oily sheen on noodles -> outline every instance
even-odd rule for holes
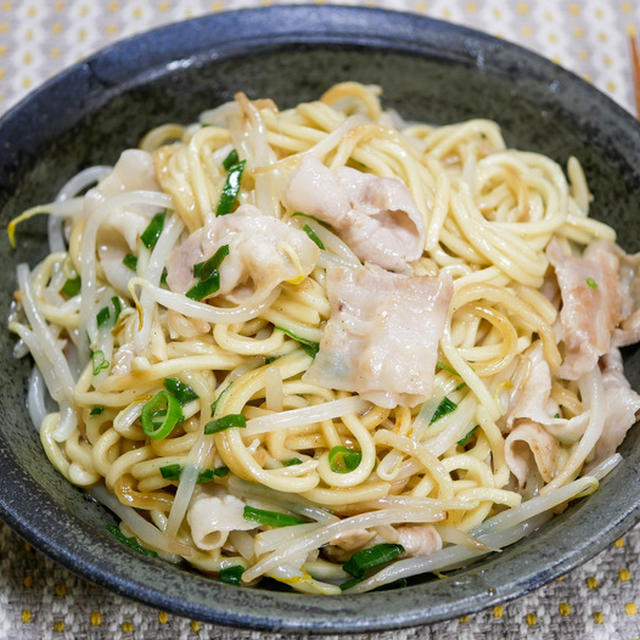
[[[34,214],[50,213],[50,254],[34,268],[21,264],[8,327],[17,335],[16,358],[31,353],[36,366],[29,385],[28,406],[49,461],[73,484],[86,488],[121,520],[109,531],[135,551],[192,566],[223,582],[252,586],[269,577],[303,593],[330,595],[361,592],[456,567],[528,535],[572,500],[589,494],[622,458],[616,452],[640,407],[640,398],[625,379],[619,348],[640,338],[639,256],[627,256],[615,243],[614,229],[588,217],[591,194],[577,158],[568,158],[566,174],[550,157],[507,148],[497,123],[481,119],[443,126],[404,122],[396,112],[382,108],[379,88],[346,81],[329,89],[319,100],[281,111],[269,98],[249,99],[245,94],[202,114],[194,124],[169,123],[148,132],[137,149],[125,149],[113,167],[90,167],[70,179],[52,203],[32,207],[9,224],[9,237]]]

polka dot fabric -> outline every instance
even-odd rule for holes
[[[171,639],[214,638],[222,640],[274,639],[296,637],[228,629],[183,618],[134,603],[81,580],[34,550],[0,523],[0,639]],[[352,638],[378,640],[457,640],[486,639],[640,640],[640,528],[635,529],[581,568],[529,595],[482,612],[435,625]],[[629,111],[635,111],[628,36],[640,30],[640,1],[584,0],[577,2],[547,0],[513,1],[490,0],[352,0],[345,3],[409,11],[473,27],[537,51],[596,85]],[[0,0],[0,112],[7,110],[34,87],[67,66],[114,41],[166,23],[213,12],[270,4],[276,0],[188,0],[178,1],[56,0]]]

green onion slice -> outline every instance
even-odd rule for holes
[[[123,258],[123,264],[132,271],[135,272],[137,271],[137,264],[138,258],[130,253]]]
[[[221,246],[210,258],[203,262],[199,263],[193,265],[193,275],[201,280],[205,280],[211,277],[219,268],[224,260],[229,254],[229,245],[227,244]]]
[[[308,522],[307,520],[291,515],[278,512],[269,511],[255,508],[245,505],[243,514],[245,519],[254,521],[262,525],[268,525],[276,527],[290,526],[300,524],[304,524]]]
[[[179,481],[183,470],[183,466],[176,463],[174,464],[167,465],[160,467],[160,471],[163,478],[172,480]],[[213,480],[216,475],[216,469],[207,469],[199,473],[197,479],[197,483],[205,483]]]
[[[597,283],[592,277],[588,277],[586,280],[586,283],[589,287],[594,289],[598,288],[598,284]]]
[[[229,472],[230,471],[228,467],[223,465],[224,466],[216,467],[213,471],[213,473],[215,477],[225,477]]]
[[[436,368],[442,370],[446,371],[454,375],[459,377],[459,373],[449,365],[443,362],[439,361],[436,364]]]
[[[204,432],[207,435],[217,433],[232,427],[238,427],[242,428],[246,427],[246,419],[244,415],[240,414],[229,414],[220,418],[212,420],[205,425]]]
[[[155,245],[162,232],[167,211],[166,209],[155,214],[147,227],[140,237],[141,240],[146,247],[150,249]]]
[[[67,279],[62,288],[62,292],[69,297],[73,297],[79,293],[81,289],[81,279],[79,275],[72,279]]]
[[[312,215],[302,212],[297,211],[292,214],[291,213],[291,217],[302,216],[313,220],[324,227],[330,229],[331,225],[324,221],[319,219],[316,217]]]
[[[104,352],[102,350],[98,350],[91,353],[91,358],[93,370],[93,375],[96,376],[104,369],[109,369],[110,363],[105,358]]]
[[[103,413],[105,407],[103,406],[96,406],[91,409],[90,414],[92,416],[94,416],[99,415]]]
[[[319,343],[303,338],[297,335],[291,331],[287,329],[277,325],[275,325],[275,329],[279,330],[283,332],[301,344],[302,349],[311,357],[314,358],[317,354],[319,350]]]
[[[187,291],[185,295],[193,300],[200,301],[218,291],[220,287],[220,279],[219,274],[216,270],[215,274],[208,279],[197,283]]]
[[[329,465],[332,471],[339,473],[346,473],[354,470],[360,464],[362,457],[361,451],[355,450],[342,446],[334,446],[329,453]]]
[[[466,446],[480,425],[476,425],[460,440],[456,443],[462,447]]]
[[[96,316],[97,324],[98,328],[104,324],[109,321],[110,315],[109,308],[106,306],[99,310]]]
[[[449,413],[453,411],[457,408],[457,404],[452,401],[445,396],[438,406],[430,422],[430,425]]]
[[[303,229],[311,240],[322,250],[327,249],[322,241],[308,224],[303,225]]]
[[[286,460],[282,462],[282,465],[286,467],[291,466],[302,464],[302,460],[296,457],[293,457],[293,458]]]
[[[398,544],[383,543],[356,552],[351,557],[343,566],[343,570],[354,577],[359,579],[363,577],[366,570],[391,561],[404,553],[404,548]]]
[[[194,391],[192,387],[176,378],[165,378],[162,385],[183,405],[199,398],[198,394]]]
[[[239,565],[228,567],[220,570],[218,578],[221,582],[234,585],[240,585],[242,582],[242,575],[245,570],[243,566]]]
[[[229,384],[223,389],[211,405],[211,416],[213,417],[215,414],[217,407],[218,404],[231,385]]]
[[[149,437],[157,440],[162,439],[168,436],[177,424],[179,424],[183,419],[180,403],[174,396],[165,391],[160,391],[150,400],[143,406],[141,414],[141,422],[144,433]]]
[[[219,202],[216,211],[216,216],[226,215],[230,213],[236,200],[240,187],[242,176],[246,162],[247,161],[243,160],[229,167],[227,176],[223,186]]]
[[[239,163],[239,157],[236,149],[232,149],[222,162],[224,169],[228,171],[235,165]]]
[[[138,539],[134,536],[129,537],[122,533],[119,527],[115,525],[107,525],[107,530],[116,538],[121,542],[130,548],[138,552],[151,557],[157,557],[158,554],[154,551],[143,546],[139,543]]]

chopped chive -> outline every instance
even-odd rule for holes
[[[273,356],[271,357],[266,357],[265,360],[265,364],[270,364],[280,358],[282,356]]]
[[[321,220],[314,216],[303,212],[296,212],[291,215],[291,217],[301,216],[306,217],[315,221],[319,224],[326,228],[331,228],[331,224],[330,226],[326,221]]]
[[[232,166],[236,165],[239,161],[239,157],[236,149],[232,149],[222,162],[222,164],[225,170],[230,170]]]
[[[207,280],[218,270],[224,260],[229,254],[229,245],[225,244],[218,248],[218,250],[207,260],[193,265],[193,275],[201,280]]]
[[[177,464],[166,465],[160,468],[160,471],[163,478],[173,480],[178,482],[183,470],[183,465]],[[202,484],[213,480],[216,475],[216,470],[212,469],[206,469],[198,474],[197,481],[195,482]]]
[[[338,473],[346,473],[352,471],[359,466],[362,458],[362,454],[361,451],[355,450],[342,446],[334,446],[329,453],[329,465],[332,471]]]
[[[473,435],[476,431],[480,425],[476,425],[460,440],[456,443],[459,445],[463,447],[465,447],[471,439]]]
[[[316,356],[319,350],[319,343],[303,338],[297,335],[291,331],[287,329],[277,325],[275,325],[275,329],[279,330],[283,332],[301,344],[301,346],[307,355],[313,358]]]
[[[354,577],[359,579],[363,577],[366,570],[391,561],[404,553],[404,548],[398,544],[383,543],[356,552],[351,557],[343,566],[343,570]]]
[[[231,385],[229,383],[220,393],[211,405],[211,416],[213,417],[215,414],[217,407],[217,406],[221,399],[223,395],[224,395]]]
[[[350,578],[350,579],[339,585],[341,590],[344,591],[354,586],[362,581],[362,579],[360,578]]]
[[[439,361],[436,364],[436,368],[442,370],[446,371],[454,375],[459,377],[459,373],[449,365],[443,362]]]
[[[286,467],[302,464],[302,460],[296,457],[294,457],[289,459],[282,462],[282,465]]]
[[[105,407],[103,406],[96,406],[91,409],[90,414],[92,416],[94,416],[99,415],[103,413]]]
[[[128,252],[123,259],[123,264],[132,271],[135,272],[137,271],[137,264],[138,258]]]
[[[556,419],[559,419],[560,417],[560,415],[557,411],[554,415],[555,420]]]
[[[390,583],[385,584],[372,590],[373,591],[384,591],[399,588],[403,588],[407,586],[407,581],[404,577],[394,581]]]
[[[450,400],[445,396],[438,406],[430,422],[430,425],[449,413],[453,411],[457,408],[457,404]]]
[[[122,310],[121,302],[119,297],[115,296],[111,297],[111,302],[113,306],[114,312],[114,325],[116,324],[119,316]]]
[[[240,585],[242,582],[242,575],[245,570],[243,566],[239,565],[229,567],[225,568],[219,571],[218,579],[222,582],[229,584],[236,585]]]
[[[96,316],[97,326],[100,327],[108,322],[111,318],[111,314],[107,305],[99,310]],[[113,307],[114,311],[113,318],[114,327],[120,314],[122,309],[120,299],[116,296],[111,297],[111,303]]]
[[[138,539],[134,536],[129,537],[122,533],[119,527],[115,525],[107,525],[107,530],[122,543],[134,550],[145,555],[152,557],[157,557],[158,554],[154,551],[143,546],[139,543]]]
[[[99,310],[96,316],[97,324],[98,328],[104,324],[109,321],[110,315],[109,308],[105,306]]]
[[[592,277],[588,277],[586,280],[586,284],[591,288],[595,289],[598,288],[598,284],[596,282]]]
[[[216,211],[216,216],[226,215],[230,213],[236,200],[240,187],[242,176],[246,162],[247,161],[243,160],[229,167],[227,176],[223,186],[219,202]]]
[[[155,214],[151,220],[145,231],[141,234],[140,239],[147,248],[151,249],[156,243],[161,234],[164,224],[165,217],[167,212],[166,209]]]
[[[105,358],[103,350],[98,350],[91,352],[91,358],[93,370],[93,375],[96,376],[104,369],[109,369],[110,363]]]
[[[67,279],[62,288],[62,292],[69,297],[73,297],[79,293],[81,288],[81,279],[79,275],[72,279]]]
[[[224,466],[216,467],[213,471],[213,473],[215,477],[225,477],[229,472],[230,471],[228,467],[223,465]]]
[[[167,279],[168,273],[166,268],[164,268],[161,276],[160,283],[162,285],[167,285]]]
[[[290,526],[300,524],[304,524],[308,522],[307,520],[292,515],[254,508],[250,506],[245,506],[243,515],[245,519],[254,521],[262,525],[268,525],[276,527]]]
[[[141,413],[141,422],[144,433],[149,437],[158,440],[163,439],[169,435],[177,424],[184,420],[179,401],[172,395],[165,391],[160,391],[150,400],[143,407]]]
[[[162,385],[183,405],[191,401],[199,398],[198,394],[192,389],[192,387],[176,378],[165,378]]]
[[[303,229],[311,240],[322,250],[327,249],[322,241],[308,224],[303,225]]]
[[[220,279],[219,274],[216,270],[215,274],[208,279],[197,283],[187,291],[185,295],[190,298],[197,301],[203,300],[205,298],[218,291],[220,287]]]
[[[235,427],[246,428],[246,419],[244,415],[240,414],[229,414],[220,418],[212,420],[205,425],[204,432],[207,435],[220,432],[229,428]]]

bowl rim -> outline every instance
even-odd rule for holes
[[[535,562],[525,565],[524,572],[505,585],[487,589],[483,571],[471,572],[471,584],[460,588],[460,598],[451,602],[426,602],[424,584],[392,592],[329,598],[234,588],[184,571],[185,580],[196,585],[198,600],[186,601],[183,591],[166,590],[166,566],[159,561],[132,555],[107,540],[91,540],[87,547],[76,544],[87,534],[78,518],[60,509],[61,520],[68,526],[53,540],[38,516],[38,506],[50,497],[19,465],[0,430],[0,518],[29,542],[76,574],[135,600],[198,620],[255,629],[320,633],[333,632],[350,633],[390,629],[434,622],[474,612],[520,596],[570,570],[597,554],[640,520],[640,497],[628,499],[604,524],[588,510],[581,516],[601,525],[596,534],[565,548],[542,565]],[[520,61],[523,72],[568,82],[596,105],[603,107],[622,132],[632,132],[640,141],[640,130],[634,118],[595,87],[533,52],[478,31],[412,13],[348,6],[281,5],[224,12],[162,26],[112,44],[57,74],[17,103],[0,118],[0,138],[20,128],[50,100],[72,85],[89,101],[85,114],[178,61],[189,65],[202,55],[238,53],[284,45],[382,47],[395,52],[436,55],[452,35],[464,46],[456,51],[462,63],[482,67],[487,50],[498,58],[507,54]],[[53,121],[52,137],[65,130],[79,113],[68,112]],[[135,563],[148,580],[115,573],[125,563]],[[626,468],[624,477],[630,486],[639,486],[638,475]],[[399,600],[403,605],[389,608],[389,601]]]

